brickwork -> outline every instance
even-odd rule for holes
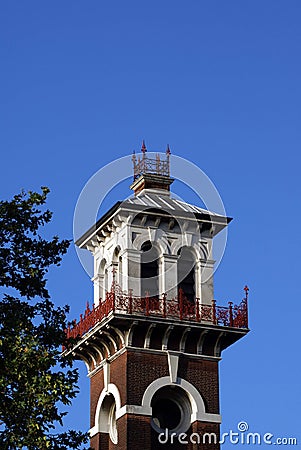
[[[196,433],[196,435],[200,436],[201,441],[201,445],[190,443],[187,449],[191,450],[195,450],[200,448],[203,450],[219,450],[220,448],[219,439],[220,441],[220,428],[219,424],[202,422],[194,422],[192,425],[192,433]],[[193,440],[191,434],[189,437]],[[216,436],[216,441],[213,440]],[[211,433],[211,437],[209,436]]]
[[[121,400],[121,406],[128,404],[127,397],[128,382],[127,373],[127,362],[128,356],[127,352],[124,352],[110,364],[110,382],[117,386],[120,394]]]
[[[186,433],[187,436],[183,436],[182,439],[189,442],[186,444],[180,443],[176,437],[170,438],[166,443],[160,443],[158,438],[159,436],[157,432],[151,428],[150,422],[150,418],[134,415],[125,415],[117,421],[118,433],[118,444],[113,444],[110,440],[108,434],[98,434],[91,439],[90,443],[92,450],[167,450],[171,449],[176,450],[197,450],[201,448],[203,450],[220,450],[220,432],[219,425],[210,423],[194,422]],[[165,442],[165,435],[161,441]]]
[[[213,361],[198,359],[184,355],[180,360],[178,372],[178,376],[188,381],[196,387],[201,394],[205,403],[206,411],[210,413],[219,414],[219,389],[218,366],[218,361]]]
[[[93,436],[90,440],[90,448],[94,450],[110,450],[109,443],[109,436],[108,434],[98,433],[97,435]]]
[[[134,450],[138,449],[143,450],[151,449],[151,418],[138,415],[127,415],[127,428],[128,426],[127,434],[128,440],[126,449],[130,449]]]
[[[158,353],[148,353],[141,351],[128,351],[128,355],[127,374],[128,382],[127,399],[129,404],[135,404],[137,405],[141,404],[143,395],[150,383],[157,379],[168,375],[169,373],[168,368],[167,355]]]
[[[110,382],[114,384],[118,387],[121,398],[121,406],[127,404],[127,362],[127,353],[125,352],[122,354],[110,364]],[[94,423],[97,405],[99,398],[101,393],[104,388],[104,379],[103,370],[102,368],[91,377],[90,384],[90,426],[93,427]]]
[[[167,354],[135,350],[128,350],[110,363],[110,382],[118,387],[121,398],[121,405],[141,405],[143,395],[147,387],[155,380],[169,375]],[[174,443],[160,444],[158,440],[158,434],[150,427],[151,418],[139,415],[125,414],[117,420],[118,444],[114,445],[109,438],[108,434],[98,434],[91,439],[91,447],[97,450],[127,449],[132,450],[140,449],[147,450],[166,449],[170,448],[182,450],[190,450],[200,448],[204,450],[219,450],[219,444],[205,443],[202,447],[190,442],[186,445],[180,444],[176,439]],[[207,412],[219,414],[219,406],[218,361],[205,360],[186,355],[181,355],[179,363],[178,376],[188,381],[198,389],[204,400]],[[94,426],[95,413],[99,397],[104,387],[103,370],[101,369],[91,377],[91,427]],[[201,436],[205,433],[215,433],[219,437],[219,424],[195,422],[186,433],[188,437],[194,432]]]
[[[99,398],[100,395],[104,387],[103,372],[102,368],[97,373],[92,376],[90,380],[90,427],[92,428],[94,425],[96,409]]]

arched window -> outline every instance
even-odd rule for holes
[[[105,398],[102,404],[100,412],[99,419],[104,433],[109,433],[110,440],[115,444],[119,443],[118,442],[117,426],[116,417],[116,403],[114,398],[112,394],[108,394]]]
[[[186,247],[182,247],[178,252],[179,257],[178,262],[177,268],[178,290],[182,289],[184,292],[184,294],[189,301],[195,303],[195,256],[193,252],[190,248]]]
[[[100,298],[103,302],[106,298],[106,294],[108,287],[108,275],[106,265],[107,264],[105,259],[102,259],[102,260],[99,267],[99,274],[98,272],[99,278],[98,282],[99,286],[99,300]]]
[[[113,254],[112,264],[114,272],[114,276],[113,277],[112,282],[115,281],[114,289],[119,288],[117,289],[122,289],[122,258],[120,255],[121,250],[119,246],[117,246],[114,251]]]
[[[142,252],[141,259],[141,296],[145,296],[147,291],[151,297],[159,296],[159,281],[158,277],[159,273],[158,262],[159,253],[155,246],[149,241],[146,241],[141,248]]]

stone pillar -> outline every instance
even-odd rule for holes
[[[202,264],[201,260],[197,260],[195,266],[195,295],[199,300],[200,305],[202,302],[202,290],[201,286],[202,280]]]
[[[160,297],[162,297],[162,294],[165,293],[167,294],[167,299],[171,299],[177,297],[177,267],[178,255],[170,255],[164,254],[161,258],[161,270],[159,282]]]
[[[122,254],[123,262],[124,260],[122,278],[123,276],[123,285],[122,287],[124,291],[128,293],[131,288],[134,296],[141,296],[141,281],[140,277],[141,271],[141,251],[129,249],[126,249]]]
[[[94,303],[95,307],[99,305],[99,301],[101,297],[102,301],[104,300],[104,276],[105,275],[95,275],[91,280],[93,281],[94,285]]]
[[[212,260],[201,260],[200,264],[201,268],[201,303],[211,305],[212,299],[214,299],[213,279],[213,275],[214,261]]]

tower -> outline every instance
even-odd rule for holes
[[[94,304],[87,307],[77,324],[67,330],[68,335],[80,338],[71,350],[73,355],[86,363],[90,380],[90,396],[91,446],[96,450],[123,449],[197,449],[201,443],[204,449],[219,449],[219,428],[221,420],[219,405],[219,382],[218,367],[222,351],[248,333],[247,287],[242,303],[236,305],[218,306],[213,296],[213,277],[214,265],[212,250],[213,238],[227,226],[231,219],[178,200],[169,192],[173,180],[170,175],[170,151],[168,146],[165,157],[148,158],[144,142],[141,156],[133,155],[134,179],[131,188],[134,192],[133,197],[117,203],[75,243],[81,248],[85,248],[92,252],[94,260]]]

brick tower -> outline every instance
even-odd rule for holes
[[[175,199],[169,191],[173,180],[170,176],[170,149],[166,150],[166,158],[148,158],[143,142],[141,158],[133,155],[134,180],[131,186],[134,196],[122,202],[118,202],[89,230],[75,244],[92,252],[94,259],[94,305],[88,306],[78,322],[68,332],[69,336],[79,337],[78,343],[69,351],[86,363],[91,384],[90,395],[91,447],[96,450],[123,449],[133,450],[144,449],[219,449],[219,428],[221,420],[219,408],[219,382],[218,367],[222,351],[248,333],[247,288],[245,297],[239,305],[217,306],[213,295],[213,269],[212,248],[213,238],[229,223],[231,219]]]

